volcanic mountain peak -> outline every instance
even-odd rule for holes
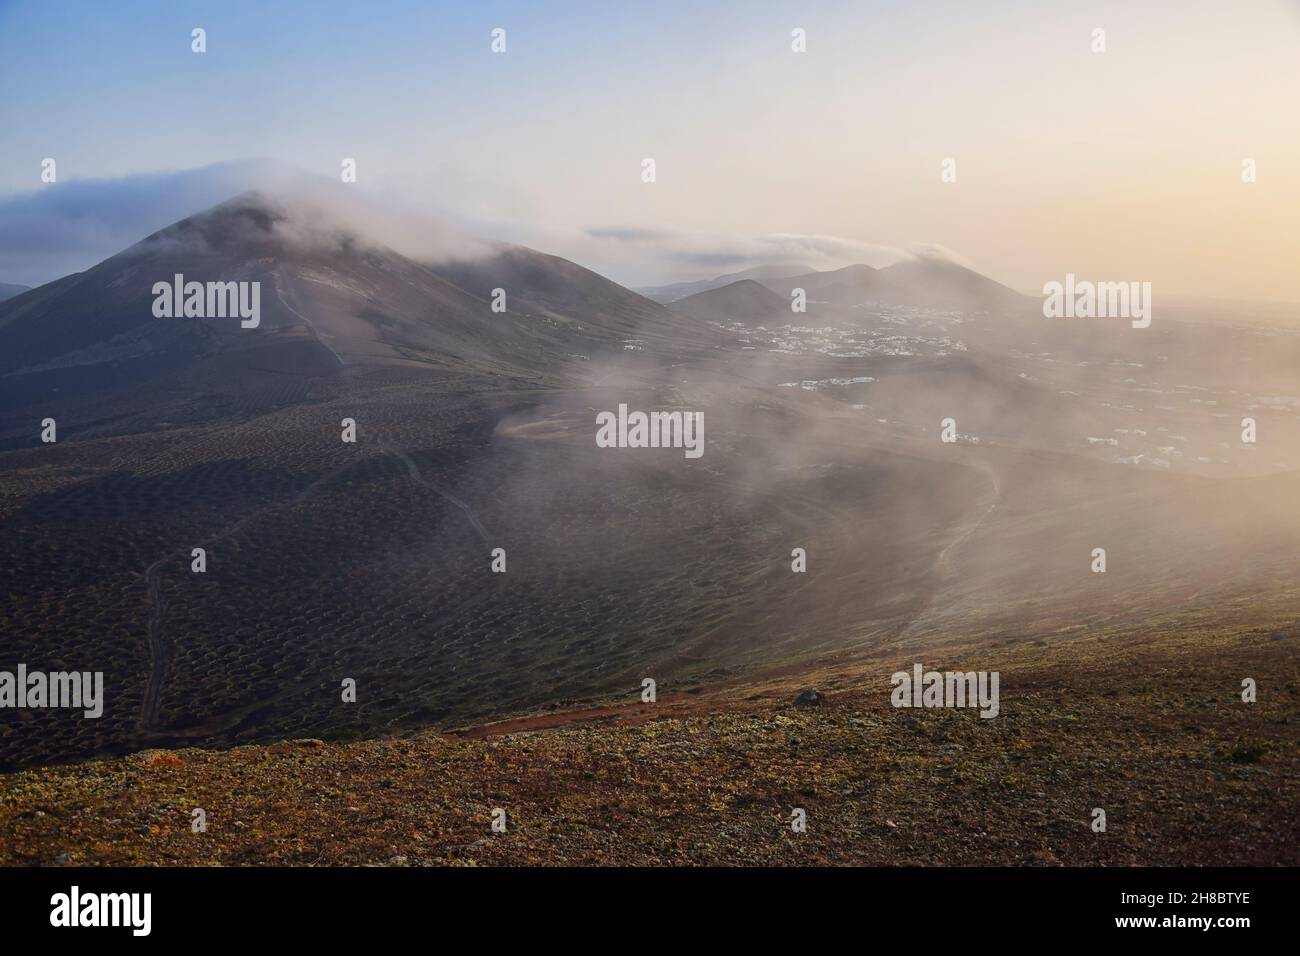
[[[259,191],[247,191],[210,208],[194,214],[161,229],[144,239],[141,245],[147,248],[156,244],[170,242],[200,242],[211,249],[241,242],[267,242],[275,238],[277,227],[288,221],[290,213],[286,205]]]
[[[387,224],[381,217],[368,216],[364,204],[323,193],[291,193],[281,196],[250,190],[156,231],[128,251],[133,254],[159,254],[182,253],[192,256],[220,256],[244,259],[279,257],[301,260],[317,257],[369,253],[386,257],[409,252],[386,240]],[[466,242],[466,254],[480,254],[479,244]]]
[[[766,281],[765,285],[782,296],[797,288],[803,288],[810,300],[837,306],[851,307],[873,302],[895,305],[942,308],[977,309],[1023,305],[1025,298],[1013,290],[966,267],[950,261],[931,257],[912,257],[880,269],[864,264],[854,264],[840,269]]]
[[[902,260],[879,271],[881,277],[900,290],[922,302],[961,304],[984,302],[988,304],[1022,304],[1025,297],[1012,289],[954,261],[930,257],[916,257]]]
[[[868,298],[876,298],[875,292],[881,287],[880,271],[866,264],[853,264],[839,269],[803,274],[780,279],[766,280],[762,283],[782,297],[788,297],[796,289],[803,289],[809,299],[829,302],[839,305],[854,305]]]
[[[622,356],[630,339],[658,351],[688,348],[699,333],[689,321],[574,263],[525,248],[463,237],[432,222],[430,242],[379,213],[338,197],[271,196],[252,191],[169,225],[86,271],[49,284],[0,306],[0,390],[21,398],[138,384],[214,362],[231,378],[242,368],[325,375],[351,364],[414,363],[553,377],[576,357]],[[186,290],[196,283],[212,298],[214,286],[239,285],[240,293],[256,288],[260,314],[246,323],[225,310],[158,308],[156,289]],[[384,241],[396,236],[405,249],[428,254],[420,262]],[[505,291],[504,311],[493,306],[497,289]]]
[[[881,270],[866,264],[859,263],[846,266],[839,269],[817,273],[826,276],[835,276],[839,278],[865,278],[877,275]]]
[[[788,302],[765,286],[751,279],[744,279],[719,288],[697,293],[672,303],[672,309],[699,320],[725,322],[741,318],[748,319],[773,317],[789,312]]]
[[[692,295],[726,286],[735,282],[750,279],[760,282],[816,272],[814,268],[802,262],[785,262],[765,264],[737,272],[720,275],[709,279],[682,282],[659,286],[641,288],[636,291],[653,300],[665,304],[676,302]]]

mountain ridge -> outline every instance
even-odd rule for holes
[[[2,302],[31,290],[32,286],[8,283],[0,283],[0,302]]]
[[[802,262],[792,262],[761,265],[736,272],[723,274],[709,279],[688,281],[648,287],[639,287],[633,290],[661,304],[668,304],[701,292],[705,292],[745,279],[759,280],[805,274],[817,271],[812,267]]]
[[[38,396],[53,388],[87,390],[107,382],[140,382],[219,354],[256,361],[259,350],[288,347],[317,372],[341,365],[424,361],[536,375],[579,354],[621,356],[629,340],[650,341],[666,349],[688,347],[698,338],[690,324],[673,312],[571,261],[506,243],[478,244],[468,257],[421,263],[307,206],[249,191],[173,223],[84,271],[38,287],[0,305],[0,392]],[[154,283],[171,283],[177,274],[189,281],[259,282],[261,315],[253,329],[225,317],[159,318],[153,313]],[[504,312],[492,306],[496,289],[504,290]]]

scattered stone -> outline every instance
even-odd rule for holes
[[[300,739],[285,740],[270,745],[266,748],[268,752],[279,754],[301,749],[313,749],[327,746],[323,740],[315,738],[298,738]]]
[[[812,688],[805,688],[799,692],[795,698],[794,703],[799,706],[815,706],[820,705],[823,701],[822,695],[816,690]]]

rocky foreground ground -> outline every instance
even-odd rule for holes
[[[662,690],[657,703],[602,701],[445,733],[350,743],[298,740],[226,750],[159,751],[0,775],[0,862],[10,865],[315,865],[808,864],[1271,865],[1300,863],[1298,631],[1271,627],[1227,631],[1208,627],[1160,636],[1120,633],[909,655],[901,651],[831,655],[709,685]],[[889,674],[916,661],[941,669],[999,669],[1002,714],[984,721],[973,711],[894,709],[889,702]],[[1241,702],[1243,677],[1258,681],[1258,703]],[[794,808],[806,810],[807,832],[790,828]],[[505,809],[506,832],[492,832],[493,808]],[[192,809],[206,812],[206,832],[192,832]],[[805,687],[816,687],[820,703],[794,703]],[[1091,827],[1098,806],[1107,814],[1104,834]]]

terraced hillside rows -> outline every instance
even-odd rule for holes
[[[19,659],[105,671],[109,706],[98,722],[52,711],[32,715],[0,737],[5,763],[16,764],[164,744],[265,740],[294,733],[346,737],[483,716],[659,677],[693,673],[897,629],[921,605],[929,571],[924,557],[965,510],[962,475],[921,460],[827,448],[815,468],[762,467],[762,444],[718,418],[710,463],[683,469],[681,454],[601,455],[583,422],[563,418],[545,437],[518,422],[554,411],[549,394],[434,376],[388,384],[332,385],[333,393],[213,428],[193,426],[64,444],[62,458],[28,450],[6,453],[10,536],[4,540],[11,585],[4,623]],[[823,568],[809,587],[789,573],[791,549],[810,551]],[[346,677],[359,682],[357,704],[344,705],[339,688]],[[338,440],[343,416],[359,422],[355,445]],[[491,551],[505,549],[507,573],[491,572]],[[193,548],[205,551],[205,572],[191,570]],[[851,523],[876,542],[862,550]],[[925,502],[952,499],[946,511]]]

